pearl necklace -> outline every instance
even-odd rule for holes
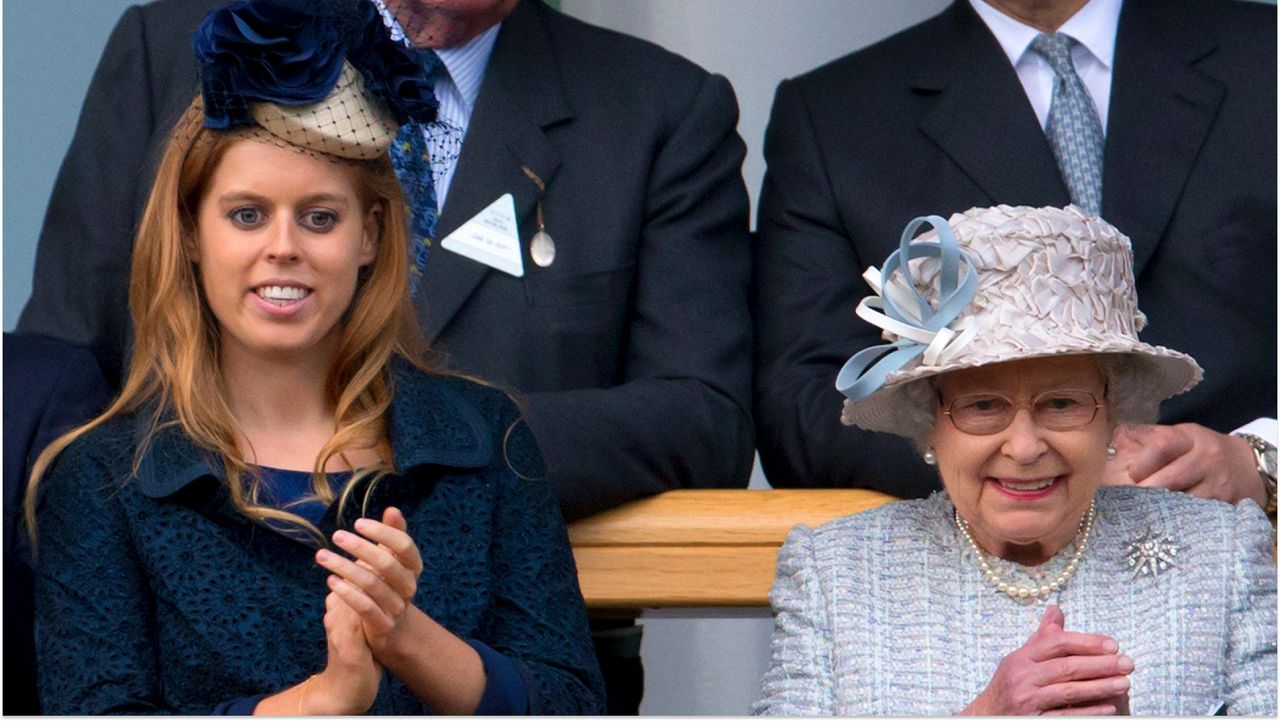
[[[971,535],[967,522],[960,517],[957,510],[954,515],[957,526],[972,549],[987,580],[999,591],[1015,599],[1021,600],[1045,598],[1063,588],[1076,570],[1087,545],[1095,514],[1095,502],[1091,501],[1089,508],[1079,527],[1077,546],[1065,569],[1049,583],[1031,587],[1023,586],[1005,581],[991,566],[983,552]]]

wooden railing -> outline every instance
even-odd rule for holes
[[[630,503],[568,526],[584,597],[592,613],[678,607],[767,607],[767,594],[773,580],[777,552],[792,527],[800,523],[814,527],[838,517],[864,511],[894,500],[892,496],[868,490],[737,490],[711,489],[673,491]]]

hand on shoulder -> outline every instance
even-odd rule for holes
[[[1260,507],[1266,504],[1266,491],[1258,472],[1252,448],[1245,439],[1217,432],[1193,422],[1175,425],[1124,425],[1117,428],[1113,441],[1117,456],[1108,463],[1104,483],[1111,485],[1133,485],[1187,492],[1200,497],[1235,503],[1251,497]]]

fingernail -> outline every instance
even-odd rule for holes
[[[1128,673],[1134,670],[1135,666],[1133,659],[1126,655],[1121,655],[1118,660],[1118,667],[1122,673]]]
[[[1115,640],[1111,639],[1107,639],[1103,644],[1103,648],[1104,652],[1109,653],[1114,653],[1118,651],[1118,644]]]
[[[372,522],[364,518],[360,518],[355,521],[354,526],[356,530],[365,531],[370,530],[372,526]]]
[[[322,562],[330,560],[333,556],[331,552],[322,549],[317,552],[317,560]]]
[[[1112,683],[1112,688],[1115,693],[1121,693],[1126,691],[1130,688],[1130,684],[1127,678],[1123,678],[1117,680]]]
[[[334,534],[333,538],[335,542],[341,545],[351,542],[352,538],[351,534],[343,530],[339,530]]]

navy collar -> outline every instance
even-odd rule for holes
[[[392,362],[394,391],[390,409],[390,443],[395,466],[403,475],[415,467],[429,465],[473,469],[488,466],[493,454],[491,432],[481,413],[452,386],[457,381],[420,372],[402,360]],[[139,465],[138,481],[141,492],[151,498],[169,497],[202,477],[223,478],[222,464],[217,455],[199,448],[176,424],[156,433]],[[142,412],[137,419],[136,437],[140,440],[150,426],[150,415]]]

